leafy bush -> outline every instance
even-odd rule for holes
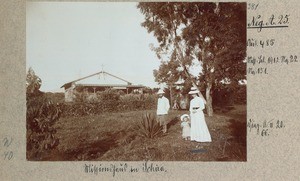
[[[147,113],[145,113],[142,118],[142,119],[137,126],[138,128],[138,134],[143,137],[150,138],[154,138],[161,135],[162,131],[162,128],[158,122],[157,123],[156,118],[153,114]]]
[[[104,91],[99,91],[95,93],[91,93],[86,89],[82,90],[84,91],[79,91],[75,90],[74,92],[75,98],[75,102],[79,102],[80,103],[84,102],[89,103],[97,103],[105,101],[117,101],[120,99],[120,95],[125,94],[121,92],[123,91],[119,91],[114,89],[107,89]]]
[[[63,111],[62,116],[76,116],[95,115],[100,114],[106,112],[110,112],[131,111],[140,110],[151,109],[155,109],[156,107],[156,97],[153,95],[133,95],[129,94],[129,95],[120,96],[118,101],[116,98],[118,97],[114,97],[111,101],[111,99],[104,99],[100,102],[83,102],[65,103],[59,104],[60,110],[62,110]],[[105,92],[104,95],[108,95]],[[108,96],[111,96],[110,92]]]
[[[99,100],[100,102],[105,101],[118,101],[120,97],[120,94],[118,90],[112,89],[106,89],[106,90],[99,93],[98,94]]]
[[[61,115],[61,112],[57,105],[50,101],[49,96],[39,90],[41,83],[41,79],[35,75],[34,71],[30,68],[27,74],[26,85],[26,104],[27,108],[26,115],[26,126],[27,130],[26,134],[27,140],[27,151],[26,153],[27,159],[41,160],[46,152],[53,149],[59,145],[59,139],[55,136],[56,132],[54,125],[59,119]]]
[[[214,91],[212,96],[213,98],[213,105],[216,106],[223,107],[232,105],[234,102],[234,92],[231,90],[227,88],[223,88],[223,89],[216,90]]]
[[[27,158],[34,159],[42,159],[42,154],[46,151],[51,150],[57,147],[59,143],[59,139],[56,136],[56,130],[53,125],[58,121],[61,115],[61,112],[57,106],[47,99],[42,96],[31,98],[31,99],[27,100],[27,113],[26,117],[27,137]]]
[[[120,99],[123,105],[128,106],[129,108],[129,110],[135,110],[150,109],[154,109],[156,106],[157,102],[156,98],[157,99],[155,95],[145,94],[126,94],[128,95],[121,96]]]
[[[120,98],[120,100],[125,101],[141,100],[145,99],[144,98],[144,95],[142,94],[124,94],[126,95],[122,95]]]
[[[65,97],[64,93],[60,92],[58,93],[46,92],[45,94],[44,92],[44,97],[46,98],[55,104],[60,103],[64,103],[65,101]]]
[[[235,90],[234,96],[235,94],[234,98],[234,102],[240,104],[246,104],[247,100],[247,85],[241,85],[241,87],[240,85],[236,91]]]

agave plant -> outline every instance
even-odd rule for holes
[[[156,117],[152,115],[154,114],[149,113],[145,113],[142,117],[142,120],[139,122],[138,127],[138,131],[140,136],[148,138],[154,138],[161,135],[162,131],[162,127],[160,125],[156,120]]]

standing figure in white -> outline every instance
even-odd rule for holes
[[[161,89],[160,89],[157,94],[158,94],[157,109],[157,120],[163,128],[163,133],[167,133],[167,118],[168,112],[170,108],[170,104],[168,99],[167,98],[162,95],[164,95],[164,91]]]
[[[182,138],[185,140],[189,140],[190,138],[190,118],[188,114],[183,114],[180,119],[181,119],[182,134]]]
[[[208,129],[207,124],[206,124],[204,115],[203,110],[205,108],[205,104],[203,98],[202,98],[197,95],[199,93],[198,89],[193,87],[189,93],[193,98],[190,102],[190,107],[189,112],[190,110],[191,126],[191,141],[202,142],[211,142],[211,136]]]

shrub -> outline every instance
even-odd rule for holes
[[[53,149],[59,145],[59,139],[55,136],[56,132],[54,125],[59,119],[61,115],[61,112],[57,105],[50,101],[48,97],[53,95],[46,94],[38,89],[41,87],[41,79],[35,75],[34,71],[30,68],[28,71],[26,81],[26,104],[27,108],[26,115],[26,126],[27,130],[26,134],[27,142],[27,150],[26,155],[27,159],[39,160],[43,159],[43,154],[48,151]],[[60,100],[54,100],[59,101]]]
[[[59,104],[60,110],[62,110],[63,111],[62,116],[76,116],[95,115],[100,114],[104,112],[112,112],[129,111],[140,110],[151,109],[155,109],[156,107],[156,99],[154,95],[134,95],[128,94],[130,95],[125,95],[120,97],[120,100],[115,100],[105,99],[100,102],[83,102],[65,103]]]
[[[145,99],[144,98],[144,95],[142,94],[124,94],[126,95],[122,95],[120,98],[120,100],[125,101],[141,100]]]
[[[27,102],[27,113],[26,117],[27,137],[27,158],[40,160],[43,156],[42,157],[43,152],[56,148],[59,144],[59,140],[56,136],[56,130],[53,125],[60,119],[61,112],[57,106],[43,96],[37,97],[31,97]]]
[[[223,88],[223,89],[216,90],[214,91],[212,96],[213,98],[213,106],[216,106],[223,107],[232,105],[234,100],[234,92],[231,90],[227,88]]]
[[[247,100],[247,86],[245,85],[240,85],[237,89],[234,94],[235,95],[234,100],[235,103],[240,104],[246,104]]]
[[[44,95],[44,97],[50,100],[52,100],[50,101],[54,103],[52,104],[63,103],[64,103],[65,99],[64,93],[58,93],[46,92]]]
[[[119,91],[114,89],[105,89],[107,90],[103,91],[98,94],[99,100],[100,102],[105,101],[118,101],[120,97]]]
[[[142,119],[137,126],[138,128],[138,134],[143,137],[150,138],[154,138],[161,135],[162,131],[162,128],[156,120],[156,117],[149,113],[145,113],[142,117]]]

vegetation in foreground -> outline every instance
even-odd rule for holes
[[[199,143],[186,141],[181,138],[181,132],[179,116],[188,111],[171,111],[168,117],[168,134],[164,135],[160,134],[151,139],[146,136],[142,136],[141,123],[142,117],[145,111],[137,111],[114,113],[105,113],[101,115],[86,116],[80,117],[68,117],[60,119],[55,126],[60,143],[50,154],[46,153],[39,158],[29,158],[29,160],[91,160],[114,161],[122,160],[123,161],[141,161],[145,160],[158,161],[246,161],[246,110],[244,104],[232,107],[225,112],[218,112],[212,117],[206,117],[206,121],[210,131],[213,141],[210,143]],[[146,112],[153,114],[156,111],[150,110]]]

